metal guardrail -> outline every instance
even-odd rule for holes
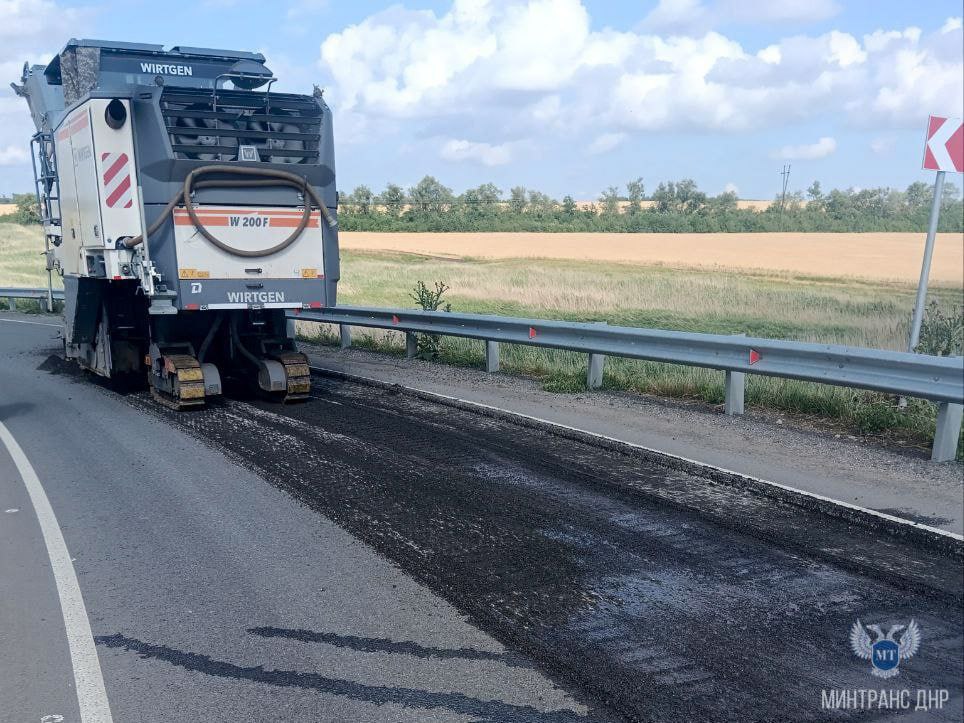
[[[732,415],[743,414],[746,373],[873,390],[896,395],[928,399],[939,404],[932,459],[938,462],[954,459],[964,413],[964,357],[942,357],[874,349],[746,337],[609,326],[604,323],[585,323],[459,313],[339,306],[335,308],[288,313],[291,319],[340,325],[342,347],[351,346],[350,326],[404,331],[408,356],[416,354],[416,334],[423,333],[479,339],[486,342],[486,371],[499,370],[499,343],[511,343],[581,352],[589,355],[587,386],[596,389],[601,385],[605,357],[614,356],[702,367],[726,371],[725,413]],[[0,297],[46,300],[47,289],[0,288]],[[63,292],[55,289],[53,299],[63,300]]]
[[[600,355],[632,358],[772,376],[868,389],[938,401],[964,403],[964,357],[938,357],[900,352],[747,337],[657,330],[596,324],[455,313],[339,306],[324,310],[295,313],[294,319],[452,336],[562,349]]]
[[[0,298],[15,299],[25,299],[46,300],[48,296],[48,289],[44,288],[29,288],[7,287],[0,287]],[[52,299],[61,301],[65,298],[62,290],[52,290]]]
[[[457,313],[340,306],[329,309],[295,312],[289,318],[340,325],[342,346],[350,346],[349,326],[405,331],[408,356],[415,356],[415,334],[423,333],[479,339],[486,342],[486,370],[498,371],[498,343],[513,343],[587,353],[589,357],[587,385],[592,389],[601,385],[605,356],[615,356],[717,369],[726,372],[725,413],[733,415],[743,414],[745,377],[748,373],[880,391],[891,394],[932,400],[940,405],[931,459],[944,462],[955,457],[964,409],[964,357],[942,357],[883,350],[747,337],[610,326],[604,323],[583,323]]]

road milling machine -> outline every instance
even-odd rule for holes
[[[26,65],[16,93],[27,100],[37,131],[31,142],[37,191],[46,236],[48,269],[62,276],[65,294],[63,335],[66,356],[105,378],[146,373],[156,399],[177,409],[201,405],[222,391],[222,384],[246,384],[282,402],[307,398],[310,384],[307,358],[296,350],[286,319],[290,311],[334,306],[339,272],[336,213],[337,207],[331,114],[316,86],[311,96],[274,92],[275,79],[259,53],[74,39],[47,65]]]

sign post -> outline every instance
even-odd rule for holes
[[[919,342],[921,328],[926,298],[929,275],[939,218],[946,172],[964,172],[964,126],[961,118],[948,118],[931,116],[928,123],[923,166],[925,170],[937,170],[932,204],[921,272],[909,337],[909,351],[914,352]]]

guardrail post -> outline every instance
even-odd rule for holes
[[[351,347],[351,331],[349,326],[344,324],[339,324],[340,346],[341,349],[346,349]]]
[[[739,416],[744,414],[745,408],[745,373],[741,372],[725,371],[725,388],[724,411],[725,415],[732,416]],[[746,337],[746,333],[739,333],[734,336]]]
[[[725,398],[724,411],[726,415],[733,416],[738,416],[744,414],[745,392],[745,372],[726,371],[725,376]]]
[[[943,462],[955,459],[964,413],[964,405],[945,402],[941,402],[938,407],[937,421],[931,459],[935,462]]]
[[[498,372],[500,368],[500,345],[498,341],[485,340],[485,371],[491,373]]]
[[[7,300],[7,307],[9,311],[16,311],[16,301],[14,297],[9,297]]]
[[[601,388],[602,384],[606,355],[600,354],[588,353],[588,359],[587,378],[586,385],[589,390]],[[592,322],[597,325],[608,325],[607,321]]]
[[[606,356],[602,354],[589,353],[588,357],[587,388],[591,390],[600,388],[602,386],[604,367]]]
[[[417,354],[417,344],[416,335],[411,332],[406,332],[406,358],[414,358]]]

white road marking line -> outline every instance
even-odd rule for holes
[[[82,723],[112,723],[112,718],[102,673],[79,583],[60,527],[49,500],[35,471],[23,450],[4,424],[0,421],[0,437],[15,464],[26,487],[38,519],[51,563],[63,616]]]
[[[57,328],[61,328],[61,324],[52,324],[40,322],[35,322],[31,321],[21,320],[8,319],[0,318],[0,322],[15,323],[23,324],[44,326]]]
[[[6,513],[10,514],[19,512],[19,508],[9,508],[5,510],[5,514]]]

